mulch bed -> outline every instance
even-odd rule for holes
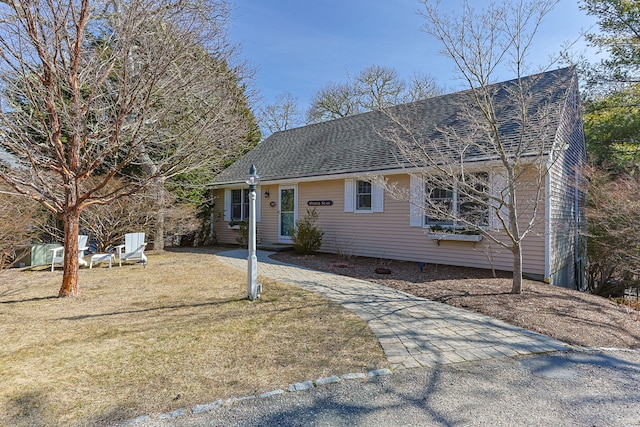
[[[485,314],[518,326],[541,333],[574,345],[594,347],[640,348],[640,312],[606,298],[525,279],[523,285],[523,293],[518,295],[511,294],[511,273],[498,271],[495,278],[490,270],[358,257],[344,259],[332,254],[319,254],[307,256],[296,255],[292,252],[281,252],[271,256],[277,260],[314,269],[371,281],[418,296]]]

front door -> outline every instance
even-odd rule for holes
[[[280,208],[279,217],[279,241],[283,243],[292,243],[291,239],[297,218],[297,201],[296,186],[281,186],[279,192],[279,204]]]

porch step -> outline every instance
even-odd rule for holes
[[[285,251],[289,250],[293,250],[293,245],[289,244],[276,243],[266,242],[262,242],[264,243],[257,244],[257,249],[275,252]]]

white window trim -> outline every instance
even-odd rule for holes
[[[374,181],[371,182],[371,209],[357,209],[357,182],[366,180],[354,179],[345,179],[344,206],[344,211],[351,213],[364,213],[362,214],[379,213],[384,212],[384,187],[380,184]]]
[[[422,176],[410,175],[410,226],[414,227],[429,228],[435,226],[439,226],[445,229],[459,229],[464,227],[454,219],[451,224],[444,224],[438,221],[432,222],[427,222],[427,216],[424,211],[426,196],[427,198],[426,183]],[[459,213],[459,200],[457,187],[454,183],[452,190],[452,208],[455,218]],[[487,225],[479,227],[483,229],[498,228],[494,226],[495,221],[499,221],[494,213],[494,209],[487,207],[488,211]],[[495,179],[496,174],[487,171],[490,185],[492,189],[497,187]]]
[[[250,191],[245,187],[236,187],[232,188],[224,188],[224,204],[223,208],[224,212],[224,222],[232,222],[231,214],[232,216],[232,190],[239,190]],[[256,222],[261,222],[261,188],[258,186],[256,189]],[[249,218],[244,218],[240,221],[247,219]]]
[[[373,213],[373,184],[369,182],[370,186],[370,206],[367,208],[359,208],[358,198],[361,194],[358,191],[359,187],[358,183],[361,182],[367,182],[367,181],[355,179],[354,182],[354,213]]]

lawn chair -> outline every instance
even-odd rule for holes
[[[122,267],[122,261],[139,260],[146,268],[147,257],[144,253],[144,250],[147,244],[145,241],[145,233],[141,232],[137,233],[129,233],[125,235],[125,244],[117,246],[116,247],[118,258],[119,266]]]
[[[78,235],[78,257],[79,265],[84,266],[88,266],[87,262],[84,258],[84,251],[89,249],[87,245],[88,239],[88,235]],[[54,265],[57,264],[63,265],[64,261],[64,248],[65,247],[61,246],[50,249],[52,252],[51,273],[54,271]]]

